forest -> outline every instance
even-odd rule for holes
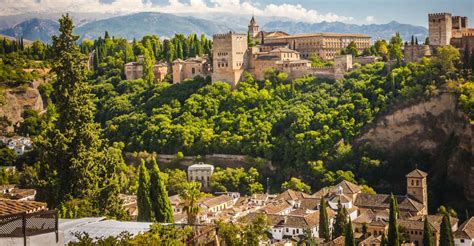
[[[176,59],[207,55],[211,58],[212,41],[203,36],[178,34],[170,39],[161,39],[154,35],[131,41],[105,34],[97,40],[84,40],[72,49],[66,43],[73,35],[72,23],[63,19],[61,24],[68,28],[48,46],[35,43],[26,50],[4,40],[0,68],[0,82],[33,80],[23,73],[10,74],[11,67],[24,68],[18,61],[44,60],[57,76],[54,82],[42,85],[41,92],[48,105],[48,113],[41,115],[29,111],[17,132],[34,137],[36,150],[22,157],[10,157],[11,153],[6,153],[4,159],[18,166],[22,173],[17,179],[21,185],[38,189],[38,197],[63,210],[80,207],[82,211],[75,211],[70,217],[88,216],[92,213],[121,218],[126,217],[114,201],[119,193],[136,193],[138,188],[138,167],[127,165],[123,159],[124,153],[142,152],[179,155],[240,154],[270,160],[279,170],[270,176],[272,192],[279,192],[281,188],[291,188],[308,192],[346,180],[363,185],[365,192],[391,192],[404,182],[405,172],[418,164],[413,162],[402,168],[394,167],[379,154],[364,146],[351,146],[352,141],[360,135],[364,127],[395,106],[409,105],[432,97],[448,89],[459,96],[459,107],[474,121],[474,85],[472,74],[474,66],[474,52],[468,50],[463,54],[451,46],[440,47],[433,58],[424,58],[418,63],[404,63],[401,51],[402,41],[398,35],[387,42],[380,40],[363,53],[380,56],[393,62],[380,62],[357,67],[343,79],[336,81],[311,77],[288,80],[287,75],[275,70],[268,70],[263,81],[254,80],[250,74],[245,74],[245,78],[234,91],[224,82],[211,83],[210,78],[197,77],[179,84],[165,82],[155,83],[151,67],[155,61],[171,62]],[[238,191],[247,194],[264,192],[267,177],[265,167],[256,164],[252,169],[218,169],[211,179],[213,191]],[[180,192],[179,184],[186,180],[184,171],[167,169],[161,166],[161,174],[169,192],[175,194]],[[130,81],[124,78],[124,64],[136,60],[139,55],[144,55],[144,75],[142,79]],[[400,178],[399,185],[378,178],[380,174]],[[439,200],[429,203],[433,212],[441,203],[449,205],[449,201]],[[421,168],[426,168],[431,163],[420,163]],[[466,203],[455,207],[461,212]],[[349,46],[345,53],[355,53]],[[319,63],[318,57],[314,57],[314,63]],[[70,61],[66,57],[78,57]],[[90,164],[98,164],[92,169]]]

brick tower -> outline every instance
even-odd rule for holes
[[[237,86],[247,65],[247,34],[238,34],[231,32],[224,34],[217,34],[213,36],[213,67],[212,80],[213,82],[220,81],[229,83],[233,89]]]
[[[424,214],[427,214],[428,210],[428,206],[427,183],[427,173],[424,172],[418,169],[413,170],[413,171],[406,175],[407,183],[407,196],[414,199],[423,204],[424,208]]]

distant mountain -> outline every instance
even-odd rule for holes
[[[59,24],[55,21],[44,19],[33,18],[33,19],[28,20],[9,28],[0,31],[0,35],[1,34],[17,38],[23,37],[24,39],[33,40],[40,40],[46,42],[51,42],[51,36],[58,34]]]
[[[104,31],[108,31],[110,35],[129,39],[140,38],[145,35],[156,34],[161,37],[172,37],[175,33],[192,34],[190,33],[204,34],[208,36],[211,36],[216,33],[228,32],[230,28],[212,21],[185,16],[180,16],[154,12],[144,12],[140,13],[122,16],[91,22],[77,28],[76,33],[80,34],[82,38],[89,38],[94,39],[104,35]]]
[[[304,33],[332,32],[343,33],[360,33],[370,35],[373,40],[380,39],[385,39],[387,40],[397,32],[399,32],[402,38],[407,41],[410,40],[413,34],[421,42],[424,40],[428,33],[428,31],[425,27],[409,25],[410,24],[403,24],[393,21],[386,24],[376,24],[364,25],[348,24],[340,22],[324,22],[311,24],[309,23],[286,21],[270,21],[264,25],[262,29],[266,31],[283,31],[291,34]]]
[[[176,33],[188,34],[192,33],[203,34],[210,36],[217,33],[224,33],[229,31],[246,32],[249,17],[237,14],[222,14],[216,13],[208,16],[197,14],[193,17],[153,12],[144,12],[114,17],[104,19],[95,15],[76,14],[75,19],[76,27],[75,32],[83,38],[95,39],[103,35],[107,30],[110,35],[129,39],[140,38],[145,35],[154,34],[166,38],[172,37]],[[399,31],[404,40],[410,40],[412,35],[416,36],[421,43],[427,35],[427,28],[400,23],[393,21],[386,24],[357,25],[338,22],[323,22],[314,24],[284,20],[277,20],[271,17],[261,19],[261,29],[265,31],[283,31],[291,34],[325,32],[356,33],[363,33],[371,36],[373,40],[381,38],[388,39]],[[9,26],[0,31],[0,34],[16,37],[22,36],[26,39],[33,40],[39,39],[45,42],[51,42],[50,36],[58,33],[58,24],[55,20],[57,16],[52,14],[49,18],[33,18],[11,26],[15,22],[26,18],[31,15],[7,16],[0,16],[0,26]]]

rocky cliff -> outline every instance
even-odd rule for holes
[[[363,134],[355,141],[356,145],[368,144],[369,146],[386,154],[388,159],[403,156],[410,156],[423,155],[428,156],[431,163],[427,163],[429,167],[430,175],[443,175],[450,181],[463,188],[464,197],[468,200],[470,204],[474,204],[474,163],[472,159],[473,149],[473,140],[472,135],[474,128],[465,114],[458,107],[456,94],[445,92],[428,100],[409,106],[392,110],[392,112],[380,117],[371,125],[367,126]]]
[[[2,120],[2,124],[0,124],[0,133],[4,134],[8,132],[13,132],[16,125],[23,120],[22,115],[25,110],[30,109],[41,111],[44,109],[44,106],[42,98],[37,88],[37,83],[35,82],[25,89],[16,88],[14,89],[6,89],[1,92],[4,93],[5,103],[0,106],[0,117]]]

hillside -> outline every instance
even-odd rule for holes
[[[397,32],[399,32],[401,36],[404,40],[410,40],[413,34],[420,42],[424,40],[428,33],[426,28],[412,25],[399,23],[395,21],[385,24],[378,24],[362,25],[348,24],[340,22],[324,22],[312,24],[300,22],[282,21],[272,21],[267,23],[263,26],[263,30],[268,31],[275,31],[280,30],[291,34],[304,33],[330,32],[345,33],[360,33],[370,35],[374,40],[379,39],[385,39],[387,40]]]
[[[405,169],[410,163],[418,165],[430,174],[429,185],[435,186],[435,190],[446,191],[431,194],[431,202],[436,203],[441,200],[446,201],[461,201],[464,196],[472,205],[474,201],[474,166],[472,160],[472,136],[474,128],[465,113],[459,109],[456,95],[452,93],[442,93],[442,94],[405,107],[393,108],[391,112],[380,116],[374,123],[367,126],[359,137],[354,141],[356,146],[369,146],[372,150],[376,150],[383,159],[389,162],[392,167],[386,172],[397,173],[392,169]],[[393,177],[385,176],[388,182],[402,178],[395,175]],[[465,206],[461,203],[452,202],[451,206],[460,207]]]

